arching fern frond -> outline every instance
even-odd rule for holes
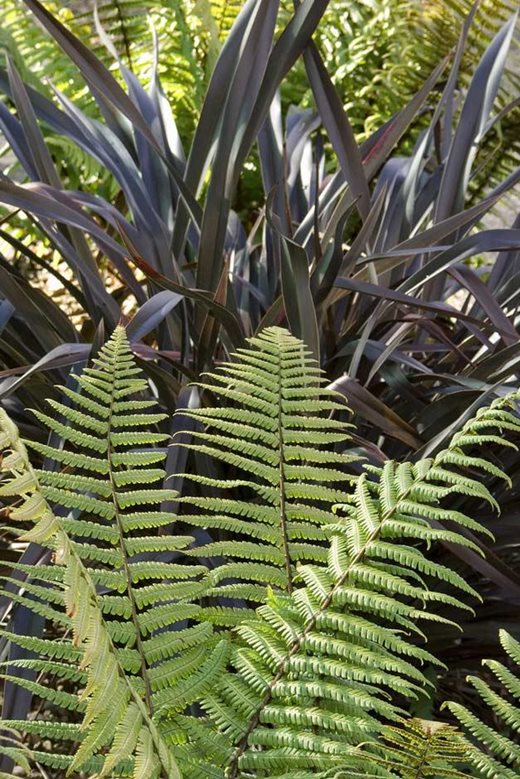
[[[154,60],[152,25],[157,35],[160,58],[158,65],[159,73],[184,138],[192,134],[219,46],[218,31],[222,14],[223,32],[228,33],[230,21],[239,10],[236,3],[226,12],[210,7],[201,18],[201,12],[205,4],[156,0],[150,2],[135,0],[99,0],[97,6],[100,22],[110,37],[121,60],[145,83],[149,82]],[[3,49],[7,50],[19,66],[25,80],[38,89],[48,90],[44,82],[48,79],[88,113],[96,112],[91,96],[84,88],[84,84],[76,67],[53,40],[43,32],[18,0],[6,0],[3,5],[4,23],[0,32],[0,63]],[[99,38],[94,19],[94,3],[69,1],[57,4],[45,4],[80,39],[88,42],[95,54],[109,66],[113,66],[113,58]],[[208,14],[217,32],[209,40],[202,26]]]
[[[468,762],[474,771],[473,776],[488,779],[518,779],[520,770],[520,643],[502,629],[499,634],[501,644],[510,662],[511,668],[496,660],[485,660],[483,664],[491,677],[490,682],[471,675],[467,680],[476,691],[478,695],[491,710],[496,726],[492,727],[481,720],[461,704],[451,702],[446,705],[468,733]]]
[[[249,348],[238,350],[233,363],[223,366],[199,386],[217,395],[227,405],[209,406],[179,412],[204,425],[192,434],[195,442],[181,445],[197,455],[203,455],[224,466],[231,477],[223,481],[218,475],[208,476],[195,469],[184,477],[214,494],[185,495],[180,500],[185,509],[184,520],[191,525],[215,529],[222,539],[194,549],[189,553],[220,562],[212,575],[213,587],[210,593],[220,599],[230,597],[261,602],[267,584],[278,590],[291,592],[298,578],[297,568],[301,562],[326,561],[326,526],[335,520],[330,508],[344,496],[345,488],[353,478],[348,467],[355,458],[344,451],[349,442],[346,424],[325,415],[347,408],[336,394],[322,387],[321,371],[309,352],[300,341],[281,328],[272,327],[249,340]],[[219,609],[214,618],[226,622],[226,609]],[[234,485],[239,495],[229,493]]]
[[[309,776],[338,767],[358,767],[357,745],[375,738],[383,721],[399,721],[402,714],[395,697],[409,701],[429,687],[419,665],[438,661],[419,644],[424,620],[448,621],[437,612],[437,605],[466,608],[460,596],[478,596],[461,575],[428,559],[421,548],[441,540],[479,550],[478,546],[462,534],[460,529],[483,530],[476,520],[460,512],[447,511],[440,503],[448,495],[472,495],[495,505],[493,497],[478,478],[465,476],[460,467],[483,472],[494,466],[483,457],[467,456],[466,451],[487,443],[489,435],[500,437],[500,430],[520,432],[520,420],[497,401],[466,424],[447,449],[414,465],[386,462],[383,468],[367,468],[347,502],[338,508],[339,520],[325,529],[331,540],[327,564],[301,564],[293,592],[271,592],[265,605],[236,629],[239,639],[231,658],[231,670],[222,676],[218,687],[203,699],[203,706],[221,735],[219,750],[208,751],[202,738],[196,748],[204,758],[204,766],[199,766],[199,776],[225,775],[226,779],[242,779],[263,772],[270,776]],[[212,758],[218,762],[213,768],[205,768]],[[187,740],[199,738],[188,730]]]
[[[25,449],[7,418],[3,416],[4,448],[9,449],[1,466],[14,477],[0,488],[0,497],[23,495],[23,503],[10,511],[12,525],[36,523],[22,538],[53,547],[57,565],[24,570],[20,564],[13,567],[31,576],[16,600],[53,623],[64,638],[58,645],[9,634],[10,641],[36,653],[42,670],[58,680],[70,680],[78,670],[86,672],[86,686],[80,697],[34,682],[24,676],[13,680],[47,702],[70,709],[83,719],[79,749],[68,764],[71,771],[103,753],[101,776],[112,776],[122,754],[135,756],[135,777],[155,777],[171,763],[156,732],[146,730],[153,714],[168,701],[173,687],[188,676],[212,666],[216,673],[226,660],[226,642],[212,637],[212,625],[198,621],[200,607],[193,602],[204,590],[205,567],[180,563],[180,552],[193,541],[189,536],[170,535],[171,514],[161,511],[161,504],[176,497],[176,492],[162,488],[164,451],[154,448],[167,436],[151,431],[164,417],[154,411],[155,401],[133,397],[147,389],[129,347],[124,328],[118,327],[91,367],[77,377],[78,391],[64,389],[66,403],[50,402],[51,414],[36,413],[62,443],[56,447],[32,442],[31,446],[63,470],[34,470],[29,464]],[[185,692],[186,706],[204,687],[203,681]],[[74,640],[64,639],[72,629]]]

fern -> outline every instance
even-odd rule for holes
[[[102,777],[218,779],[362,777],[459,779],[464,760],[482,769],[474,753],[450,727],[435,732],[407,719],[407,704],[431,689],[421,665],[439,663],[423,645],[429,620],[455,625],[442,614],[442,608],[471,610],[464,600],[479,597],[462,575],[428,557],[429,546],[440,541],[481,551],[469,534],[487,532],[473,517],[444,505],[455,496],[471,497],[497,507],[483,477],[508,478],[484,453],[489,443],[507,445],[520,426],[507,397],[478,412],[438,455],[413,464],[388,461],[380,468],[367,464],[359,477],[347,474],[352,459],[343,423],[330,417],[346,407],[320,385],[320,372],[302,343],[280,328],[268,328],[200,386],[226,403],[185,412],[207,429],[197,431],[189,450],[224,467],[224,473],[192,471],[193,494],[180,496],[163,488],[161,415],[154,411],[122,327],[118,327],[92,367],[77,377],[78,390],[63,389],[64,400],[50,402],[50,413],[38,415],[54,434],[53,444],[32,443],[37,453],[55,462],[56,470],[34,470],[14,425],[3,412],[0,421],[4,499],[22,497],[10,510],[11,527],[31,526],[20,538],[53,548],[54,565],[13,566],[28,579],[13,598],[54,625],[52,639],[3,633],[29,655],[7,663],[5,677],[41,699],[47,710],[63,709],[59,718],[5,722],[4,752],[26,765],[27,752],[10,734],[18,729],[30,739],[52,741],[56,751],[33,750],[33,758],[55,771],[80,771]],[[183,526],[212,528],[214,541],[194,548],[191,537],[170,532],[173,517],[160,507],[170,501],[181,502]],[[485,691],[486,698],[515,733],[516,710]],[[503,735],[494,741],[498,759],[510,764],[518,748]],[[516,696],[518,683],[502,666],[497,678]],[[518,661],[520,647],[510,641],[507,648]],[[230,597],[259,608],[233,607]],[[193,561],[193,557],[210,560],[211,570]]]
[[[323,526],[330,540],[327,564],[300,564],[293,590],[270,591],[266,603],[237,626],[238,641],[232,649],[231,668],[203,700],[204,709],[222,736],[217,750],[205,733],[184,727],[186,743],[193,741],[204,762],[189,765],[194,776],[223,776],[234,779],[257,775],[301,777],[346,764],[357,766],[357,745],[374,737],[384,720],[397,721],[403,714],[394,698],[413,699],[429,686],[418,664],[437,662],[416,640],[424,635],[420,626],[425,620],[449,621],[436,612],[436,605],[466,608],[458,594],[449,594],[449,588],[469,596],[479,597],[459,574],[428,559],[417,542],[427,547],[438,540],[463,545],[479,553],[479,547],[459,530],[484,531],[477,521],[465,514],[448,510],[438,504],[443,498],[457,494],[482,499],[497,507],[494,499],[480,479],[463,475],[461,468],[508,477],[484,458],[469,455],[468,449],[502,439],[496,434],[502,430],[520,432],[520,421],[499,400],[470,420],[437,457],[402,466],[388,461],[382,469],[368,467],[345,504],[338,507],[339,521]],[[246,405],[256,408],[261,404],[243,392]],[[228,397],[238,399],[237,390],[228,388]],[[175,741],[183,737],[172,722]],[[267,331],[264,339],[279,337],[277,332]],[[429,582],[437,580],[437,589]]]
[[[347,468],[356,458],[343,451],[335,451],[334,446],[346,447],[349,442],[345,423],[319,414],[346,410],[338,395],[323,388],[320,368],[302,343],[281,328],[272,327],[249,340],[250,348],[237,350],[235,362],[208,376],[209,381],[198,385],[228,402],[226,406],[206,407],[180,412],[205,426],[194,432],[194,443],[181,444],[197,455],[205,455],[235,474],[231,479],[204,475],[198,469],[184,476],[214,495],[185,495],[180,500],[188,509],[183,519],[191,526],[203,526],[219,533],[222,539],[194,549],[190,553],[214,561],[213,588],[207,593],[219,598],[241,598],[249,602],[262,602],[267,583],[276,590],[291,592],[298,578],[297,567],[300,562],[326,561],[326,526],[333,521],[331,506],[343,498],[346,485],[353,479]],[[225,623],[227,615],[233,625],[235,611],[219,608],[213,618]],[[232,486],[239,491],[238,496],[228,494]]]
[[[346,767],[333,769],[320,775],[320,779],[410,779],[463,779],[469,775],[465,771],[468,749],[457,729],[441,722],[418,719],[410,719],[402,722],[400,726],[387,726],[383,729],[380,740],[362,757],[351,759]]]
[[[59,644],[9,635],[10,640],[38,655],[31,667],[58,680],[83,680],[81,697],[21,677],[15,681],[46,701],[75,712],[82,718],[80,745],[74,757],[62,756],[70,771],[81,768],[103,751],[100,776],[110,776],[123,757],[133,756],[135,777],[181,776],[169,751],[165,748],[151,716],[163,704],[169,689],[184,673],[189,655],[196,656],[201,643],[214,662],[225,658],[225,642],[212,641],[210,624],[190,624],[200,609],[188,601],[203,588],[204,567],[172,562],[191,541],[190,537],[169,535],[167,529],[172,516],[159,510],[161,503],[177,494],[156,486],[165,476],[159,465],[165,452],[151,447],[164,440],[166,435],[145,430],[164,418],[150,410],[155,401],[130,399],[147,387],[133,359],[123,327],[118,328],[93,365],[77,378],[80,391],[63,390],[72,404],[50,403],[53,415],[37,414],[64,443],[63,448],[31,443],[31,447],[65,467],[63,471],[35,470],[29,465],[25,448],[7,417],[2,415],[3,448],[8,450],[1,467],[13,476],[0,489],[1,496],[23,496],[23,504],[10,510],[12,523],[36,523],[21,538],[52,546],[57,565],[35,568],[19,601],[55,624],[65,636]],[[55,724],[56,732],[65,739],[72,736],[68,725]],[[38,759],[56,766],[55,757],[43,755]],[[160,585],[164,579],[173,583],[167,589]]]
[[[239,10],[236,4],[224,4],[230,8],[209,7],[206,13],[202,13],[206,3],[171,2],[160,0],[150,3],[133,0],[100,0],[97,4],[97,12],[102,26],[109,35],[122,62],[144,81],[148,81],[154,64],[154,51],[152,25],[157,36],[160,59],[158,66],[168,99],[172,105],[184,138],[191,136],[220,44],[218,30],[224,35],[229,31],[230,21]],[[0,44],[15,60],[27,82],[40,89],[47,78],[90,115],[96,110],[76,68],[52,39],[43,34],[28,12],[24,12],[17,0],[5,0],[3,7],[5,22],[0,33]],[[45,3],[47,7],[82,40],[88,40],[94,52],[110,67],[114,64],[98,34],[94,18],[94,3],[69,2],[62,3]],[[209,38],[203,27],[209,19],[217,32]]]
[[[496,728],[486,724],[461,704],[451,702],[446,705],[468,733],[468,762],[474,771],[474,776],[489,779],[518,779],[520,770],[520,643],[502,629],[499,634],[501,644],[512,664],[512,669],[495,660],[487,660],[483,663],[493,678],[493,686],[483,679],[472,676],[468,677],[468,681],[492,713]]]
[[[153,771],[147,774],[137,770],[133,774],[140,777],[157,776],[162,768],[172,777],[181,777],[172,756],[165,747],[142,700],[129,678],[122,659],[118,655],[91,577],[76,549],[76,545],[62,528],[60,520],[52,511],[43,494],[17,431],[2,409],[0,415],[1,445],[8,453],[2,464],[2,471],[10,473],[10,477],[1,489],[2,496],[16,495],[22,497],[23,503],[11,511],[13,521],[33,521],[35,526],[23,539],[46,543],[52,541],[55,551],[55,562],[63,568],[61,599],[66,607],[66,622],[73,638],[60,655],[75,664],[53,662],[48,659],[54,652],[42,653],[46,659],[12,662],[11,667],[21,666],[39,670],[63,680],[80,679],[84,690],[79,698],[30,681],[13,680],[59,705],[80,711],[83,719],[80,729],[58,722],[51,731],[56,740],[71,737],[71,730],[81,744],[74,757],[67,756],[66,762],[71,771],[85,765],[101,745],[110,747],[99,776],[107,776],[114,766],[133,755],[146,754]],[[18,762],[24,758],[23,750],[2,745],[3,753],[17,758]],[[45,722],[42,728],[33,723],[33,731],[43,737],[50,732]],[[26,644],[30,650],[42,649],[41,644],[30,639]],[[26,723],[6,722],[6,726],[11,729]],[[57,611],[52,611],[59,621],[64,622]],[[110,695],[111,707],[105,705]],[[11,639],[16,642],[18,637],[11,635]]]
[[[383,732],[381,742],[376,751],[380,756],[375,761],[386,769],[390,776],[402,779],[463,779],[468,775],[459,769],[465,764],[468,754],[468,749],[459,732],[452,726],[439,722],[416,719],[411,719],[403,723],[401,727],[386,727]],[[335,779],[344,779],[339,772]]]

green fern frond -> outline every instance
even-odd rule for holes
[[[319,368],[308,350],[284,329],[272,327],[249,340],[249,348],[236,350],[235,361],[209,376],[210,381],[199,385],[223,399],[225,406],[179,411],[205,426],[193,433],[194,443],[180,444],[195,454],[208,456],[237,474],[236,484],[248,487],[249,499],[227,498],[233,482],[201,474],[196,470],[184,476],[193,483],[212,488],[215,496],[185,495],[179,499],[185,510],[184,519],[188,524],[210,527],[220,532],[224,538],[193,549],[190,554],[223,562],[214,570],[211,594],[216,597],[229,594],[222,586],[234,580],[234,597],[250,600],[252,582],[262,587],[267,584],[291,592],[298,577],[297,566],[302,562],[325,561],[327,537],[324,527],[334,521],[331,505],[343,496],[345,487],[353,478],[348,469],[354,458],[344,451],[349,442],[344,424],[324,415],[346,408],[335,394],[322,388]],[[323,448],[324,443],[341,446],[340,452]]]
[[[342,423],[331,415],[346,408],[334,394],[321,388],[318,369],[302,343],[280,328],[268,328],[202,385],[223,398],[225,405],[184,411],[208,431],[197,430],[189,451],[213,458],[213,469],[188,473],[195,494],[180,497],[163,487],[161,418],[147,400],[132,398],[145,390],[123,329],[119,326],[97,359],[46,418],[59,444],[33,447],[58,465],[54,471],[32,469],[15,427],[4,413],[0,419],[1,470],[10,476],[0,484],[1,499],[22,498],[8,509],[14,530],[33,524],[21,537],[53,548],[54,564],[34,567],[17,562],[12,569],[27,576],[26,585],[11,597],[53,623],[54,640],[4,633],[4,637],[32,655],[6,663],[4,678],[69,713],[69,722],[35,720],[25,732],[35,739],[51,739],[59,747],[52,753],[34,752],[43,766],[70,773],[79,770],[101,777],[173,779],[182,775],[195,779],[370,777],[405,779],[412,776],[458,779],[467,746],[452,730],[424,733],[415,722],[405,723],[406,703],[426,693],[430,685],[421,666],[439,663],[423,644],[423,624],[432,619],[454,625],[437,607],[470,608],[461,599],[479,596],[461,575],[427,556],[428,547],[437,540],[481,550],[459,530],[485,531],[474,517],[448,510],[443,501],[461,495],[497,506],[481,476],[507,477],[484,453],[490,436],[499,444],[520,431],[520,421],[510,408],[513,398],[499,399],[464,425],[444,451],[416,463],[366,465],[360,477],[350,477],[349,440]],[[194,548],[192,538],[171,531],[172,517],[160,504],[181,502],[183,525],[217,530],[210,541]],[[515,736],[519,730],[516,709],[478,681],[475,686]],[[492,760],[509,766],[519,751],[512,737],[500,734]],[[520,696],[520,683],[506,667],[495,666],[496,676],[514,698]],[[520,644],[509,641],[508,652],[520,665]],[[18,744],[4,741],[5,754],[17,754]],[[9,591],[17,580],[15,572],[4,580]],[[210,572],[199,560],[210,559]]]
[[[466,764],[468,749],[459,732],[451,726],[443,723],[416,719],[404,721],[401,726],[389,726],[384,729],[380,743],[376,749],[376,761],[398,779],[463,779],[468,775],[460,769]]]
[[[74,771],[102,752],[106,761],[99,776],[111,776],[122,755],[134,757],[134,776],[150,777],[161,771],[170,776],[181,776],[152,719],[155,692],[161,693],[160,706],[164,705],[164,674],[157,683],[161,668],[192,647],[205,646],[211,658],[212,624],[199,622],[200,607],[187,601],[204,593],[205,567],[173,560],[193,539],[164,532],[173,519],[170,514],[152,508],[178,496],[171,490],[163,489],[164,471],[156,466],[166,456],[152,447],[166,438],[163,434],[148,430],[164,418],[148,409],[150,401],[132,400],[134,394],[147,388],[136,367],[123,327],[118,327],[91,367],[78,378],[79,392],[69,390],[65,396],[74,404],[52,403],[53,414],[44,417],[52,432],[64,441],[64,447],[33,447],[66,467],[63,471],[34,470],[29,464],[25,447],[5,413],[2,417],[3,448],[7,450],[1,468],[13,476],[0,486],[0,497],[22,496],[22,503],[9,508],[12,527],[32,521],[33,527],[20,538],[52,546],[56,565],[24,570],[31,577],[23,591],[10,597],[52,622],[63,635],[72,630],[73,642],[53,647],[39,640],[9,635],[9,640],[38,654],[43,669],[64,681],[72,679],[79,668],[75,647],[83,650],[79,670],[88,676],[80,700],[73,693],[56,691],[39,683],[12,677],[14,681],[45,700],[83,714],[83,737],[68,770]],[[109,694],[113,707],[109,716],[103,705]],[[129,734],[128,723],[141,722]],[[136,410],[130,426],[127,418]],[[178,684],[178,679],[172,676],[171,685]]]
[[[482,663],[493,677],[491,683],[471,675],[467,680],[493,714],[493,719],[497,724],[493,727],[483,722],[463,705],[451,702],[446,705],[459,721],[468,735],[468,762],[472,767],[475,776],[487,779],[517,779],[520,773],[520,643],[502,629],[499,634],[501,644],[512,665],[510,669],[497,660],[487,660]]]
[[[129,709],[135,710],[140,718],[140,733],[149,732],[148,746],[161,768],[169,775],[181,777],[172,756],[165,747],[145,705],[129,679],[120,661],[99,605],[99,597],[73,542],[61,527],[59,518],[54,514],[44,497],[18,432],[2,409],[0,415],[1,446],[9,453],[2,463],[2,470],[10,475],[0,489],[3,494],[19,494],[23,502],[21,507],[12,510],[11,517],[22,511],[33,514],[34,529],[25,536],[43,543],[51,543],[55,550],[56,563],[63,567],[63,602],[67,610],[66,618],[73,633],[72,646],[80,650],[79,670],[85,683],[80,697],[30,680],[5,674],[4,678],[61,707],[81,714],[83,735],[80,745],[69,765],[70,771],[80,768],[103,747],[108,747],[107,763],[117,749],[116,735]],[[43,660],[37,661],[41,670],[65,680],[75,679],[78,667]],[[53,618],[45,604],[38,604],[45,617]],[[29,638],[26,643],[32,651],[36,651],[38,642]],[[111,695],[112,707],[108,714],[106,705],[108,689]],[[124,757],[131,756],[136,746],[131,744]],[[64,724],[62,731],[70,736],[68,725]],[[38,606],[33,603],[33,609],[38,612]],[[103,769],[99,776],[108,775]],[[18,636],[11,637],[18,644]],[[7,721],[6,725],[9,729],[13,725]],[[145,774],[134,773],[144,779]]]
[[[441,539],[480,551],[478,546],[458,532],[458,526],[467,524],[465,515],[443,517],[449,528],[430,526],[438,522],[438,501],[449,494],[472,495],[496,505],[483,483],[464,475],[465,449],[471,447],[467,466],[487,473],[487,462],[476,463],[473,452],[479,443],[483,423],[498,435],[505,423],[520,433],[520,420],[505,410],[511,398],[497,401],[466,424],[447,449],[415,465],[386,462],[382,469],[368,468],[342,506],[337,506],[338,520],[326,530],[332,541],[327,564],[305,564],[298,567],[299,578],[291,592],[272,591],[265,605],[235,629],[239,639],[231,658],[231,669],[212,692],[203,699],[203,706],[222,737],[221,753],[228,755],[222,769],[227,779],[244,779],[256,770],[271,776],[285,776],[289,765],[295,772],[313,765],[315,774],[348,765],[357,770],[356,745],[373,740],[385,721],[400,721],[403,713],[393,699],[396,692],[409,701],[429,687],[419,666],[438,661],[410,636],[422,637],[421,620],[438,618],[437,605],[462,606],[459,592],[479,597],[460,576],[445,566],[435,565],[416,544],[417,539],[425,546]],[[438,582],[438,588],[422,580],[421,573]]]

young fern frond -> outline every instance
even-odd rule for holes
[[[142,751],[144,744],[153,772],[148,774],[134,769],[134,778],[147,779],[153,776],[182,777],[173,757],[164,743],[140,694],[131,680],[114,643],[92,578],[78,553],[76,544],[63,528],[60,518],[54,514],[44,495],[17,430],[4,411],[0,409],[0,443],[4,455],[0,470],[9,477],[0,488],[0,495],[21,497],[22,503],[10,512],[11,519],[34,523],[34,527],[21,538],[51,545],[55,549],[55,563],[63,568],[61,599],[66,607],[66,619],[72,634],[72,640],[64,654],[67,660],[74,659],[74,665],[53,663],[42,653],[45,659],[38,661],[25,661],[25,665],[66,680],[80,677],[83,689],[79,698],[63,693],[50,696],[59,704],[69,702],[71,707],[81,713],[82,726],[73,728],[75,739],[81,743],[76,754],[64,761],[70,772],[85,767],[101,747],[106,747],[107,754],[98,774],[100,778],[110,776],[112,769]],[[2,745],[1,751],[25,766],[28,762],[23,748]],[[71,737],[71,726],[56,722],[51,729],[56,741]],[[41,737],[49,727],[49,723],[31,723],[30,729]],[[1,725],[13,730],[17,725],[27,733],[26,723],[6,722]],[[27,647],[37,651],[37,643],[28,638]],[[32,683],[33,688],[46,692],[42,686]],[[39,756],[45,763],[45,755]]]
[[[436,540],[463,545],[479,553],[479,547],[460,532],[459,528],[484,531],[476,520],[460,512],[447,512],[438,502],[447,495],[471,495],[495,505],[494,499],[482,482],[458,472],[466,461],[466,450],[485,443],[490,432],[499,439],[501,430],[520,432],[520,421],[506,409],[501,399],[469,421],[448,447],[433,458],[411,465],[386,462],[383,468],[367,468],[347,502],[338,507],[339,521],[324,528],[331,539],[327,564],[301,564],[299,574],[303,583],[296,583],[292,592],[271,592],[265,605],[237,628],[239,639],[233,650],[230,671],[222,676],[218,687],[203,699],[203,706],[221,734],[220,767],[200,768],[200,775],[244,779],[250,775],[287,776],[304,776],[357,762],[357,745],[375,737],[383,721],[398,721],[403,713],[394,701],[396,692],[402,700],[412,699],[429,686],[418,664],[438,661],[416,642],[423,635],[420,626],[425,619],[447,620],[436,612],[436,604],[466,608],[459,595],[478,596],[461,575],[428,559],[416,542],[427,547]],[[487,471],[492,463],[469,456],[473,472]],[[206,765],[210,758],[202,740],[198,747]],[[451,464],[455,453],[458,465]]]
[[[198,385],[220,397],[228,405],[185,410],[179,412],[204,425],[193,434],[194,443],[182,445],[223,465],[237,475],[226,481],[197,472],[186,474],[187,479],[213,491],[213,495],[187,495],[180,498],[186,512],[184,519],[189,524],[214,529],[222,538],[192,550],[191,554],[221,562],[214,570],[211,594],[219,598],[241,598],[247,601],[262,602],[266,585],[291,593],[298,578],[297,567],[301,562],[326,562],[326,526],[334,520],[331,506],[343,498],[345,487],[353,478],[347,469],[355,457],[334,449],[335,444],[344,449],[349,442],[345,424],[330,417],[331,412],[346,409],[336,394],[323,388],[320,368],[303,344],[283,329],[272,326],[249,340],[249,348],[237,350],[234,362],[209,375],[207,382]],[[214,618],[234,625],[233,613],[221,607]],[[234,484],[241,492],[230,497],[229,490]]]
[[[457,729],[444,723],[419,719],[403,720],[399,727],[389,725],[383,728],[380,738],[375,745],[370,745],[366,753],[362,747],[358,756],[353,755],[345,767],[336,768],[319,775],[319,779],[467,779],[468,775],[465,771],[468,748]]]
[[[519,779],[520,770],[520,643],[503,629],[499,634],[501,644],[511,662],[511,668],[496,660],[487,660],[482,663],[494,678],[493,685],[475,676],[470,676],[467,680],[476,691],[481,699],[491,710],[497,724],[496,728],[484,723],[464,706],[453,702],[446,704],[449,710],[454,714],[468,734],[468,762],[473,771],[472,775],[481,779]]]

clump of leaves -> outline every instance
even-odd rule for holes
[[[11,255],[1,257],[0,397],[25,434],[45,445],[47,430],[26,408],[43,411],[43,397],[59,398],[55,383],[73,385],[67,368],[83,366],[121,319],[128,324],[128,337],[168,417],[160,427],[192,441],[194,419],[170,412],[200,402],[187,382],[222,362],[265,326],[287,326],[307,343],[334,389],[348,396],[350,410],[337,411],[340,421],[356,421],[355,445],[370,453],[373,466],[382,466],[386,458],[427,458],[435,454],[478,407],[516,387],[519,229],[480,230],[478,224],[519,181],[516,169],[475,201],[473,191],[487,143],[510,113],[499,109],[500,81],[514,34],[515,19],[505,23],[482,56],[467,88],[461,89],[461,64],[472,27],[468,19],[452,59],[438,65],[406,106],[358,146],[350,120],[312,38],[328,3],[303,2],[278,33],[280,5],[272,0],[245,4],[218,56],[191,145],[185,148],[156,69],[147,90],[123,63],[120,81],[37,0],[25,3],[63,49],[98,105],[96,119],[58,91],[50,98],[27,85],[12,64],[0,73],[2,130],[19,162],[18,175],[0,180],[0,199],[10,212],[25,213],[42,240],[36,244],[11,226],[11,215],[0,226],[0,236]],[[513,542],[517,510],[515,494],[506,498],[503,483],[492,472],[481,477],[504,509],[494,549],[485,541],[487,561],[471,548],[456,547],[460,568],[477,586],[485,576],[484,597],[494,604],[498,595],[515,620],[520,578]],[[45,141],[51,134],[72,144],[117,182],[118,194],[110,197],[91,180],[77,189],[62,179],[59,156]],[[315,109],[282,114],[279,93],[297,59],[302,58]],[[73,322],[52,292],[29,285],[10,258],[34,261],[73,302]],[[265,196],[253,218],[240,182],[252,152],[259,154]],[[478,514],[487,527],[492,519],[479,497],[453,496],[453,509]],[[183,472],[186,455],[179,450],[165,461],[169,477]],[[445,626],[438,624],[430,636],[442,654],[449,645]],[[207,474],[207,455],[191,450],[199,474]],[[515,474],[519,462],[514,449],[504,458],[506,471]],[[474,632],[494,638],[496,630],[481,622]],[[402,140],[413,153],[397,156]],[[213,543],[198,526],[197,538]],[[214,466],[227,479],[225,464]],[[33,545],[27,559],[40,554]]]

